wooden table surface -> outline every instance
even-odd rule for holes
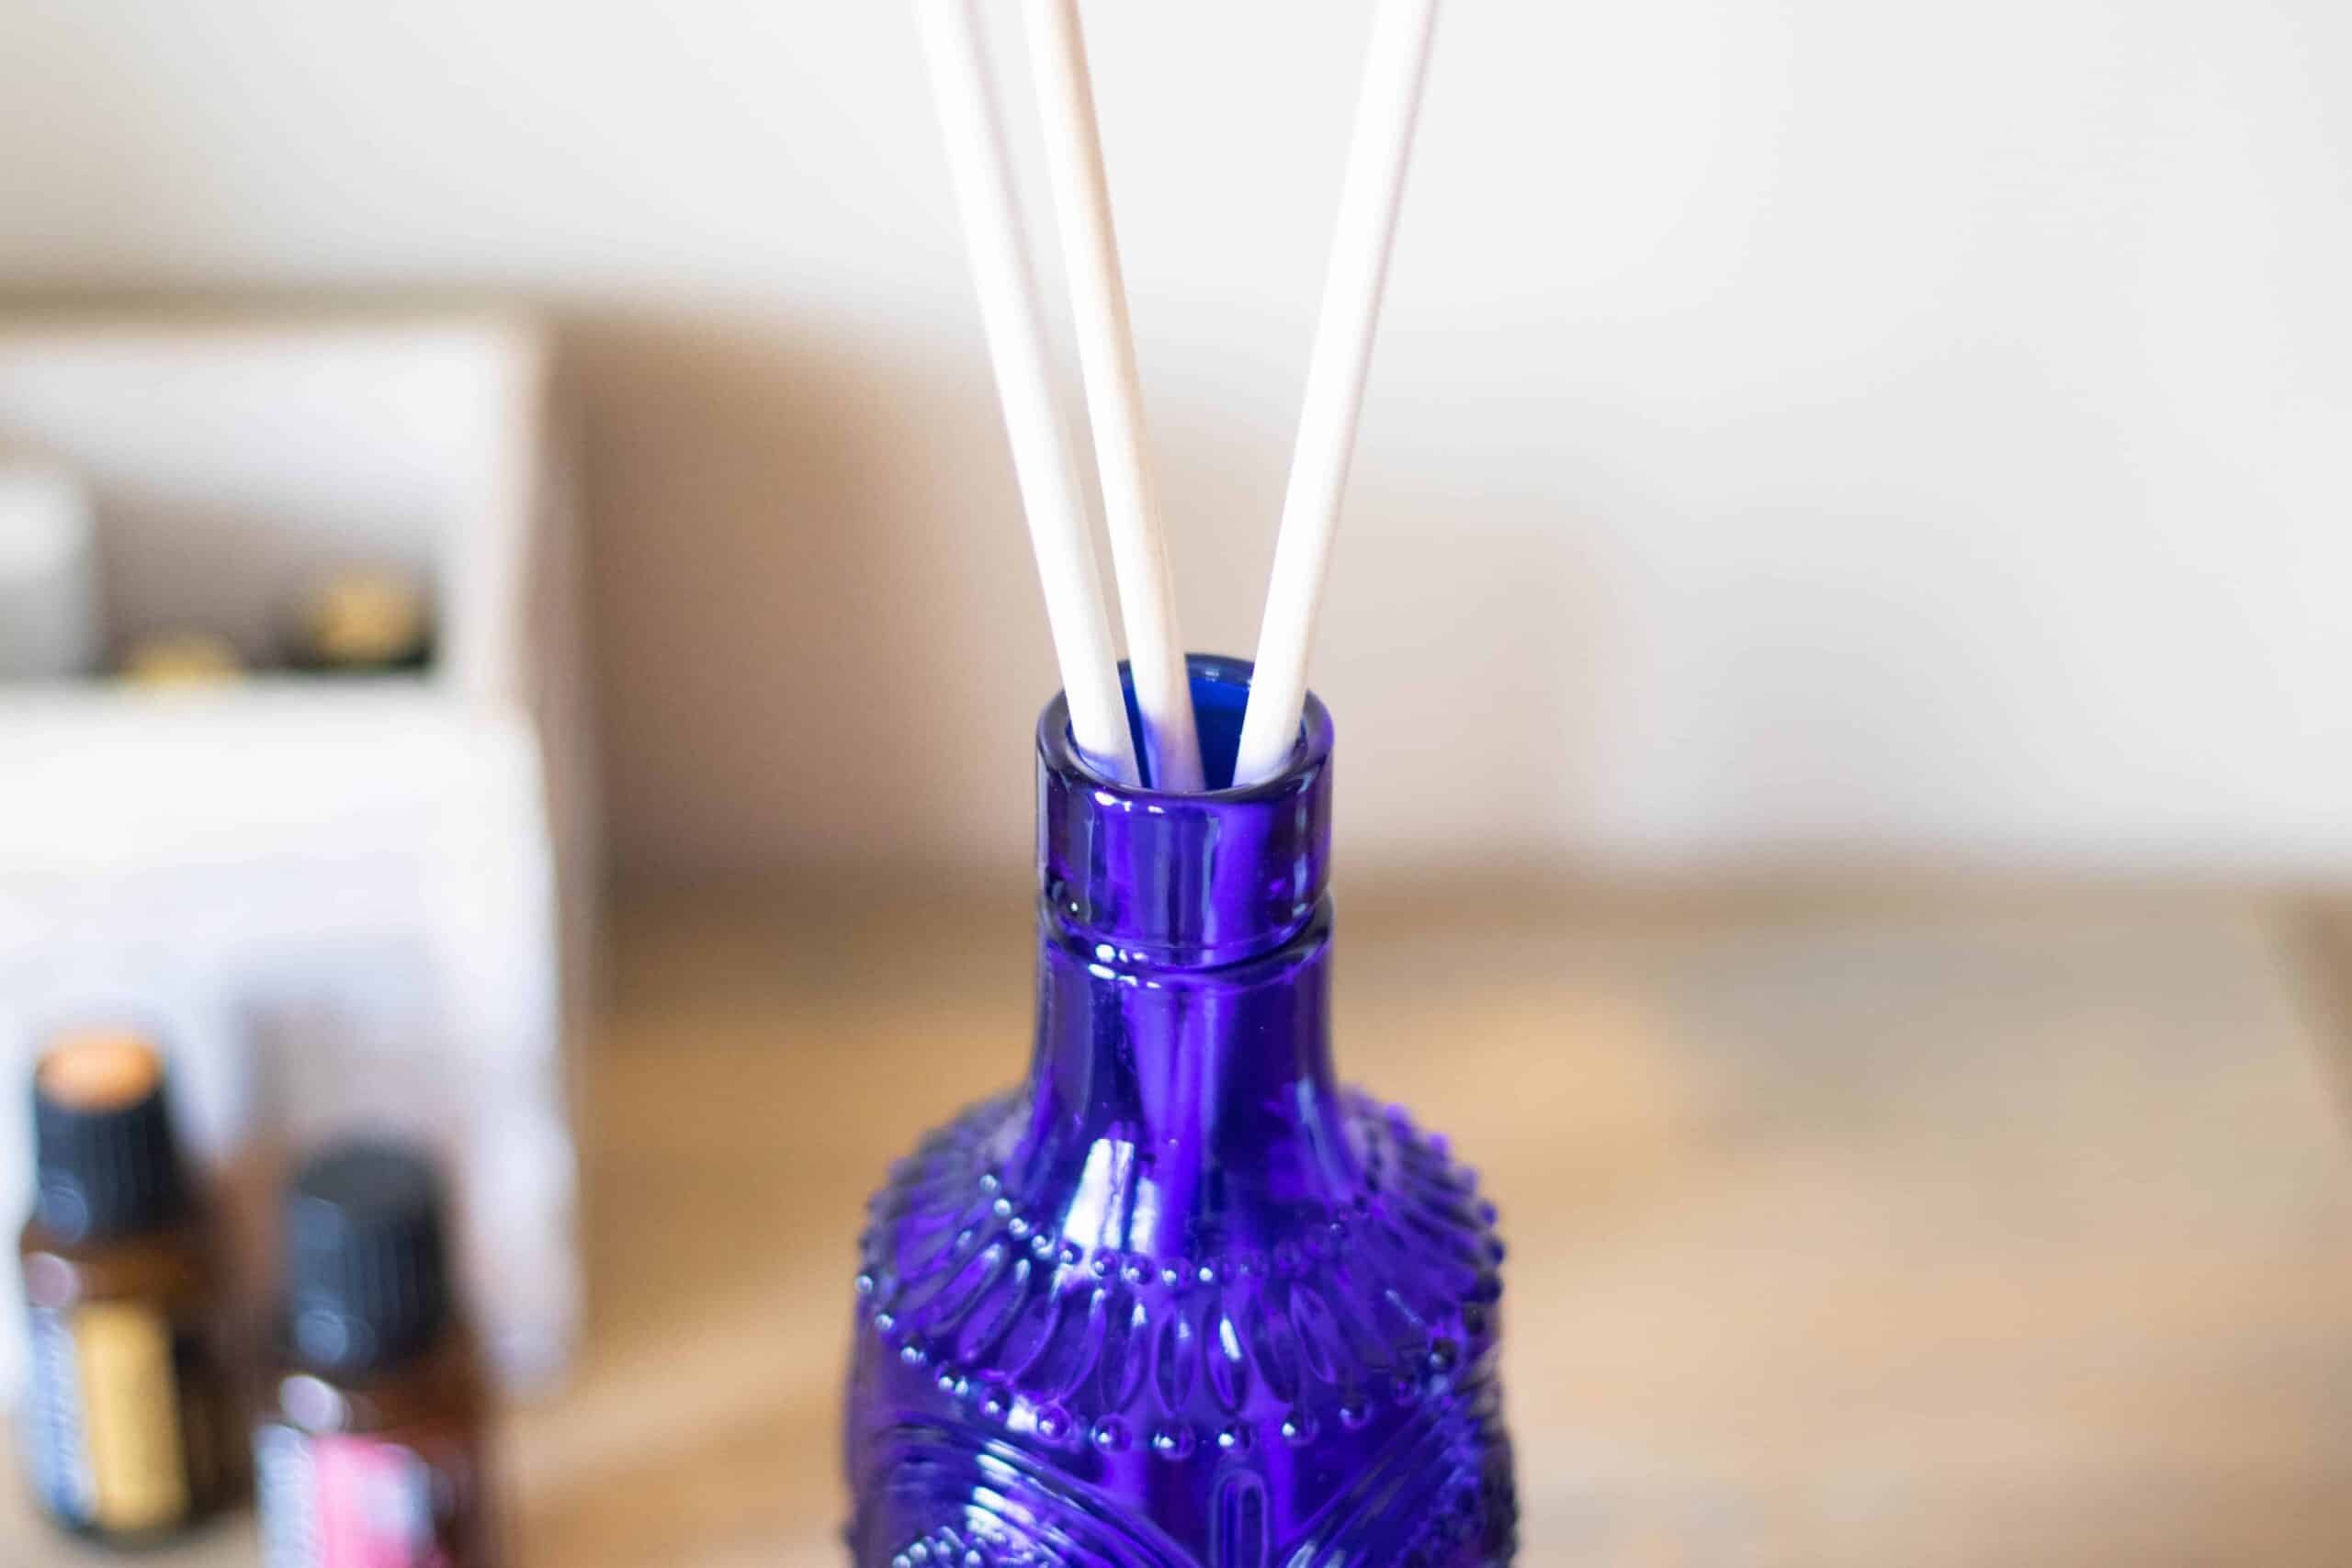
[[[2278,904],[2219,892],[1559,899],[1464,889],[1343,896],[1337,1033],[1343,1074],[1411,1104],[1483,1168],[1509,1234],[1506,1375],[1531,1564],[2342,1564],[2352,1561],[2352,1215],[2335,1023],[2296,923]],[[1019,888],[910,906],[711,894],[628,900],[616,926],[614,1011],[583,1056],[592,1334],[569,1392],[513,1415],[503,1433],[520,1562],[530,1568],[840,1564],[836,1390],[861,1199],[917,1131],[1023,1066],[1030,934]],[[0,1511],[8,1563],[98,1561],[48,1540],[12,1498]],[[208,1568],[254,1561],[250,1523],[238,1519],[157,1564]]]

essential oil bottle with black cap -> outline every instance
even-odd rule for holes
[[[475,1344],[456,1307],[445,1235],[445,1204],[432,1165],[416,1151],[393,1144],[363,1141],[327,1149],[300,1168],[287,1193],[283,1242],[284,1296],[255,1437],[258,1504],[266,1568],[314,1568],[348,1563],[378,1568],[490,1568],[497,1561],[485,1468],[488,1392]]]
[[[179,1157],[156,1051],[136,1035],[110,1032],[59,1039],[36,1066],[33,1103],[37,1196],[18,1245],[30,1323],[31,1368],[25,1425],[27,1452],[37,1491],[51,1515],[69,1529],[112,1544],[140,1544],[171,1536],[219,1508],[235,1486],[234,1415],[220,1345],[220,1276],[208,1228]]]

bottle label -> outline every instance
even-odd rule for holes
[[[84,1434],[80,1385],[72,1325],[66,1313],[38,1307],[31,1312],[29,1389],[24,1410],[27,1429],[24,1439],[37,1489],[47,1506],[57,1517],[80,1526],[93,1523],[95,1489]]]
[[[51,1510],[74,1524],[111,1533],[134,1534],[172,1526],[187,1517],[192,1493],[179,1385],[179,1350],[172,1324],[162,1313],[145,1303],[99,1302],[67,1309],[35,1308],[32,1314],[32,1387],[28,1407],[36,1482]]]
[[[479,1477],[468,1446],[455,1442],[418,1447],[362,1436],[311,1435],[275,1422],[259,1427],[255,1441],[257,1495],[266,1568],[474,1568],[465,1552]]]

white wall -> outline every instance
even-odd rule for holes
[[[1640,863],[1816,852],[2305,866],[2352,862],[2352,8],[2330,0],[1989,0],[1965,7],[1825,0],[1658,0],[1618,7],[1454,0],[1445,14],[1317,676],[1343,729],[1343,831],[1358,863],[1585,854]],[[0,10],[0,283],[27,288],[514,289],[563,310],[586,400],[611,790],[623,855],[641,867],[694,869],[871,853],[1011,859],[1027,841],[1026,724],[1053,681],[907,13],[895,0],[590,3],[15,0]],[[1363,37],[1360,0],[1233,0],[1148,6],[1089,7],[1127,266],[1193,642],[1248,650]],[[931,738],[908,752],[885,702]]]

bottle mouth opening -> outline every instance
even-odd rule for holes
[[[1211,966],[1240,962],[1277,949],[1306,931],[1325,891],[1329,874],[1333,726],[1327,709],[1309,694],[1298,740],[1285,771],[1259,784],[1181,794],[1113,784],[1082,757],[1070,735],[1065,701],[1057,696],[1041,717],[1038,738],[1038,866],[1044,904],[1072,939],[1097,950],[1097,957],[1181,966]],[[1230,780],[1250,687],[1250,665],[1245,660],[1196,654],[1188,660],[1206,777]]]
[[[1282,772],[1256,784],[1235,787],[1232,781],[1253,668],[1248,660],[1211,654],[1191,654],[1187,662],[1204,776],[1212,787],[1198,793],[1166,792],[1154,787],[1131,672],[1123,660],[1120,671],[1129,728],[1143,781],[1139,785],[1123,785],[1107,777],[1079,748],[1070,731],[1066,697],[1058,693],[1041,716],[1037,744],[1048,769],[1121,797],[1167,806],[1193,803],[1218,805],[1248,803],[1294,793],[1329,760],[1334,729],[1327,708],[1311,691],[1306,698],[1299,736]]]

